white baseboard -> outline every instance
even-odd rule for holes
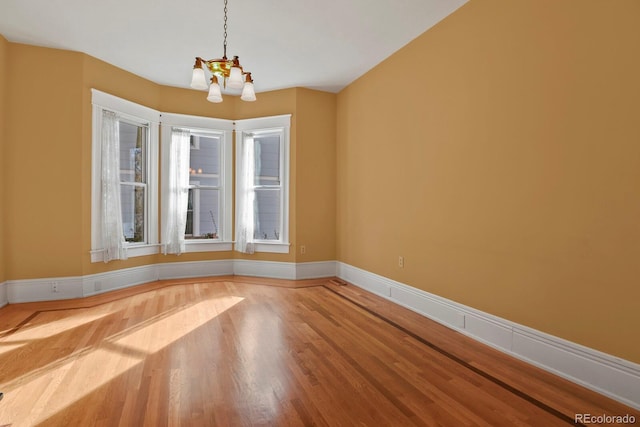
[[[83,290],[83,294],[79,297],[85,297],[99,294],[130,287],[159,280],[158,265],[149,265],[124,269],[84,276],[82,276]]]
[[[0,307],[2,307],[8,304],[9,303],[7,295],[7,286],[6,282],[2,282],[1,284],[0,282]]]
[[[7,282],[7,296],[9,304],[19,303],[69,299],[83,297],[83,277],[56,277],[54,278],[42,278],[36,279],[14,280]],[[53,290],[55,285],[56,291]]]
[[[234,274],[234,260],[213,260],[212,261],[178,262],[157,264],[159,275],[159,279],[177,279],[182,278],[215,276],[230,275]]]
[[[321,278],[326,277],[335,277],[337,273],[337,265],[336,261],[325,261],[321,262],[295,263],[296,271],[296,280]]]
[[[636,409],[640,409],[640,365],[509,321],[375,274],[350,265],[337,262],[337,276],[346,281],[414,311],[499,350],[602,394],[610,397]]]
[[[234,274],[239,275],[292,280],[296,280],[296,268],[295,263],[264,261],[240,260],[233,260],[233,266]]]
[[[83,276],[42,278],[10,281],[0,284],[0,307],[4,304],[59,300],[86,297],[151,282],[158,280],[197,277],[228,275],[242,275],[293,280],[336,276],[336,261],[301,263],[293,263],[245,260],[212,260],[208,261],[166,263],[130,268]],[[57,291],[53,291],[54,283]]]

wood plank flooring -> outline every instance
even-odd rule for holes
[[[0,405],[0,426],[407,426],[573,426],[575,413],[619,415],[631,414],[640,421],[639,412],[496,351],[403,308],[353,286],[335,286],[325,279],[295,282],[232,276],[190,280],[157,282],[79,300],[11,305],[0,309],[0,391],[5,393]]]

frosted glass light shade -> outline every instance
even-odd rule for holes
[[[227,85],[229,88],[238,89],[242,88],[243,86],[242,72],[240,68],[235,66],[230,68],[230,75],[228,81],[227,80]]]
[[[202,90],[206,90],[208,86],[206,80],[204,70],[201,68],[197,67],[193,69],[191,85],[192,89]]]
[[[207,100],[214,103],[219,103],[223,101],[220,87],[218,83],[212,82],[209,88],[209,91],[208,95]]]
[[[244,101],[256,101],[256,97],[253,83],[249,82],[245,82],[244,85],[243,90],[241,95],[241,99]]]

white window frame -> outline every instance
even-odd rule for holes
[[[146,149],[146,167],[147,187],[145,205],[145,229],[146,241],[142,243],[125,243],[128,257],[135,257],[155,254],[159,252],[158,229],[158,174],[159,130],[160,112],[152,109],[91,88],[92,96],[93,115],[92,122],[92,152],[91,217],[91,262],[98,262],[103,261],[103,248],[101,232],[101,159],[102,161],[101,150],[102,119],[104,110],[116,112],[122,119],[134,124],[147,126],[149,130]]]
[[[161,115],[162,185],[163,189],[167,187],[169,178],[167,173],[169,169],[169,148],[172,128],[177,127],[210,134],[214,134],[220,137],[220,193],[221,208],[219,212],[220,218],[221,232],[218,239],[186,239],[185,244],[185,253],[196,252],[231,251],[233,243],[232,225],[233,191],[232,185],[233,167],[233,121],[229,120],[170,113],[162,113]],[[164,219],[167,215],[162,215],[162,230],[165,229]]]
[[[240,166],[240,156],[242,145],[246,136],[259,136],[262,134],[266,134],[278,132],[281,136],[280,141],[280,170],[282,194],[281,201],[281,233],[279,241],[255,239],[254,244],[254,252],[281,253],[289,253],[290,248],[289,235],[289,185],[290,163],[290,130],[291,114],[240,120],[235,121],[236,139],[236,171]],[[238,177],[236,173],[236,188],[238,188],[237,181]],[[236,218],[237,216],[237,204],[236,206]]]

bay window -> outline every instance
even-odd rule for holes
[[[91,262],[111,260],[158,253],[161,249],[167,255],[187,252],[228,251],[234,249],[245,253],[262,252],[289,253],[289,141],[290,115],[232,121],[212,118],[159,112],[123,99],[92,89],[93,120],[92,155]],[[236,134],[235,243],[233,232],[233,130]]]

